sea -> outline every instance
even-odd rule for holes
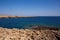
[[[0,18],[0,27],[7,28],[32,28],[34,26],[40,26],[40,25],[44,26],[48,27],[46,26],[51,27],[55,27],[60,28],[60,16],[37,16],[35,17],[26,17],[14,18]]]

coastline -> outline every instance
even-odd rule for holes
[[[0,16],[0,18],[23,18],[32,17],[36,17],[34,16]]]
[[[60,16],[0,16],[0,18],[27,18],[38,17],[60,17]]]
[[[48,28],[47,27],[45,28],[45,27],[37,27],[32,29],[16,29],[16,28],[13,28],[14,29],[2,28],[0,27],[0,40],[59,40],[60,39],[60,29],[57,30],[55,30],[52,28],[53,30],[51,30],[51,28]],[[41,28],[41,29],[38,29],[38,28]],[[37,29],[38,29],[38,30]]]
[[[52,26],[54,27],[49,26],[45,26],[39,25],[41,26],[35,26],[31,28],[37,30],[43,29],[44,31],[44,29],[55,30],[60,30],[60,28],[56,27]]]

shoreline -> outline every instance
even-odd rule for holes
[[[60,17],[60,16],[0,16],[0,18],[25,18],[36,17]]]
[[[38,29],[38,30],[42,29],[46,29],[55,30],[59,30],[60,28],[58,27],[51,26],[47,26],[39,25],[41,26],[36,25],[38,26],[33,26],[29,28],[23,28],[13,27],[9,28],[11,27],[0,27],[1,28],[13,29],[13,28],[20,29]],[[28,25],[28,27],[29,27],[29,26]]]
[[[36,30],[44,29],[55,30],[60,30],[60,28],[56,27],[44,26],[34,26],[36,27],[32,27],[32,29],[38,29]]]
[[[0,18],[27,18],[34,17],[36,16],[0,16]]]

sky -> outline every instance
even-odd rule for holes
[[[60,16],[60,0],[0,0],[0,15],[4,15],[15,16]]]

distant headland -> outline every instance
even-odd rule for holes
[[[0,16],[0,18],[17,18],[28,17],[35,17],[33,16]]]

